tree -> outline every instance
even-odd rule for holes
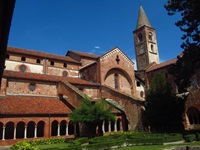
[[[115,120],[115,115],[111,112],[113,108],[111,105],[109,105],[102,99],[95,103],[91,101],[90,100],[88,97],[86,97],[82,99],[82,101],[81,106],[73,111],[73,112],[69,114],[70,119],[75,123],[80,123],[80,127],[81,127],[80,131],[80,135],[83,136],[94,137],[96,134],[96,128],[98,125],[102,125],[102,122],[105,120],[112,121],[110,120]],[[101,128],[98,130],[100,130]]]
[[[144,126],[147,127],[147,126],[151,126],[151,128],[157,131],[176,131],[181,129],[182,127],[183,117],[182,115],[184,111],[184,100],[181,99],[172,94],[172,89],[169,83],[166,81],[165,76],[160,73],[156,73],[158,74],[155,74],[150,84],[149,90],[147,92],[146,100],[145,105],[145,109],[143,117]]]
[[[172,73],[176,78],[176,82],[179,87],[179,92],[184,92],[186,87],[190,86],[190,78],[195,74],[195,70],[199,68],[200,66],[200,14],[200,1],[198,0],[168,0],[168,2],[165,6],[166,10],[167,10],[169,15],[173,15],[177,13],[180,13],[182,18],[176,22],[176,26],[180,28],[180,30],[184,32],[183,37],[182,35],[183,42],[181,46],[184,49],[183,54],[179,55],[178,58],[176,65],[173,66]]]

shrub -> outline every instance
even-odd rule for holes
[[[184,136],[184,140],[187,142],[191,142],[196,140],[196,138],[195,134],[189,134]]]
[[[18,142],[9,148],[12,150],[38,150],[40,149],[36,146],[32,145],[27,141],[22,141]]]

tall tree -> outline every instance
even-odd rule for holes
[[[183,42],[181,46],[184,49],[183,54],[179,55],[178,58],[177,62],[172,71],[176,78],[176,83],[178,84],[180,92],[184,92],[186,88],[190,85],[190,80],[191,76],[196,72],[194,71],[200,67],[200,14],[200,1],[198,0],[168,0],[168,2],[165,6],[166,10],[167,10],[169,15],[173,15],[179,12],[182,18],[176,22],[176,26],[180,28],[180,30],[184,32],[183,37],[182,35]]]
[[[146,100],[145,105],[145,109],[143,118],[144,126],[151,126],[151,128],[157,131],[175,131],[179,130],[183,127],[182,124],[183,118],[182,114],[184,111],[184,100],[181,99],[172,94],[172,89],[169,83],[166,81],[165,76],[160,73],[156,73],[158,74],[155,74],[150,84],[149,90],[147,92]]]
[[[69,116],[73,123],[80,123],[80,134],[81,136],[94,137],[96,134],[96,130],[97,126],[102,125],[102,122],[105,120],[112,121],[110,120],[115,120],[115,115],[111,112],[113,108],[113,107],[109,105],[102,99],[95,103],[90,100],[88,97],[82,99],[82,101],[81,106],[73,111]],[[101,129],[100,127],[99,131]]]

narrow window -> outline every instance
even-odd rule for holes
[[[119,77],[117,73],[116,75],[115,73],[114,78],[115,89],[119,89]]]
[[[154,52],[154,45],[151,45],[151,51]]]
[[[148,37],[151,42],[153,39],[153,34],[150,32],[149,31]]]
[[[138,35],[138,41],[141,42],[143,41],[143,37],[141,33],[139,34]]]
[[[140,88],[140,82],[138,81],[136,83],[138,88],[139,86]]]
[[[51,61],[50,64],[52,66],[54,66],[54,61]]]
[[[64,62],[63,67],[66,68],[67,66],[66,62],[65,64]]]
[[[21,61],[26,61],[26,58],[25,57],[21,57]]]
[[[10,55],[8,54],[6,54],[6,59],[9,59],[10,57]]]
[[[37,58],[36,63],[40,64],[42,62],[40,61],[42,60],[38,59]]]

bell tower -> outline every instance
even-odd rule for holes
[[[137,23],[136,28],[133,32],[134,38],[135,51],[137,64],[137,69],[138,71],[143,70],[150,64],[154,62],[158,64],[159,64],[159,58],[157,42],[156,37],[156,33],[154,28],[152,28],[144,11],[141,5],[140,6]]]

